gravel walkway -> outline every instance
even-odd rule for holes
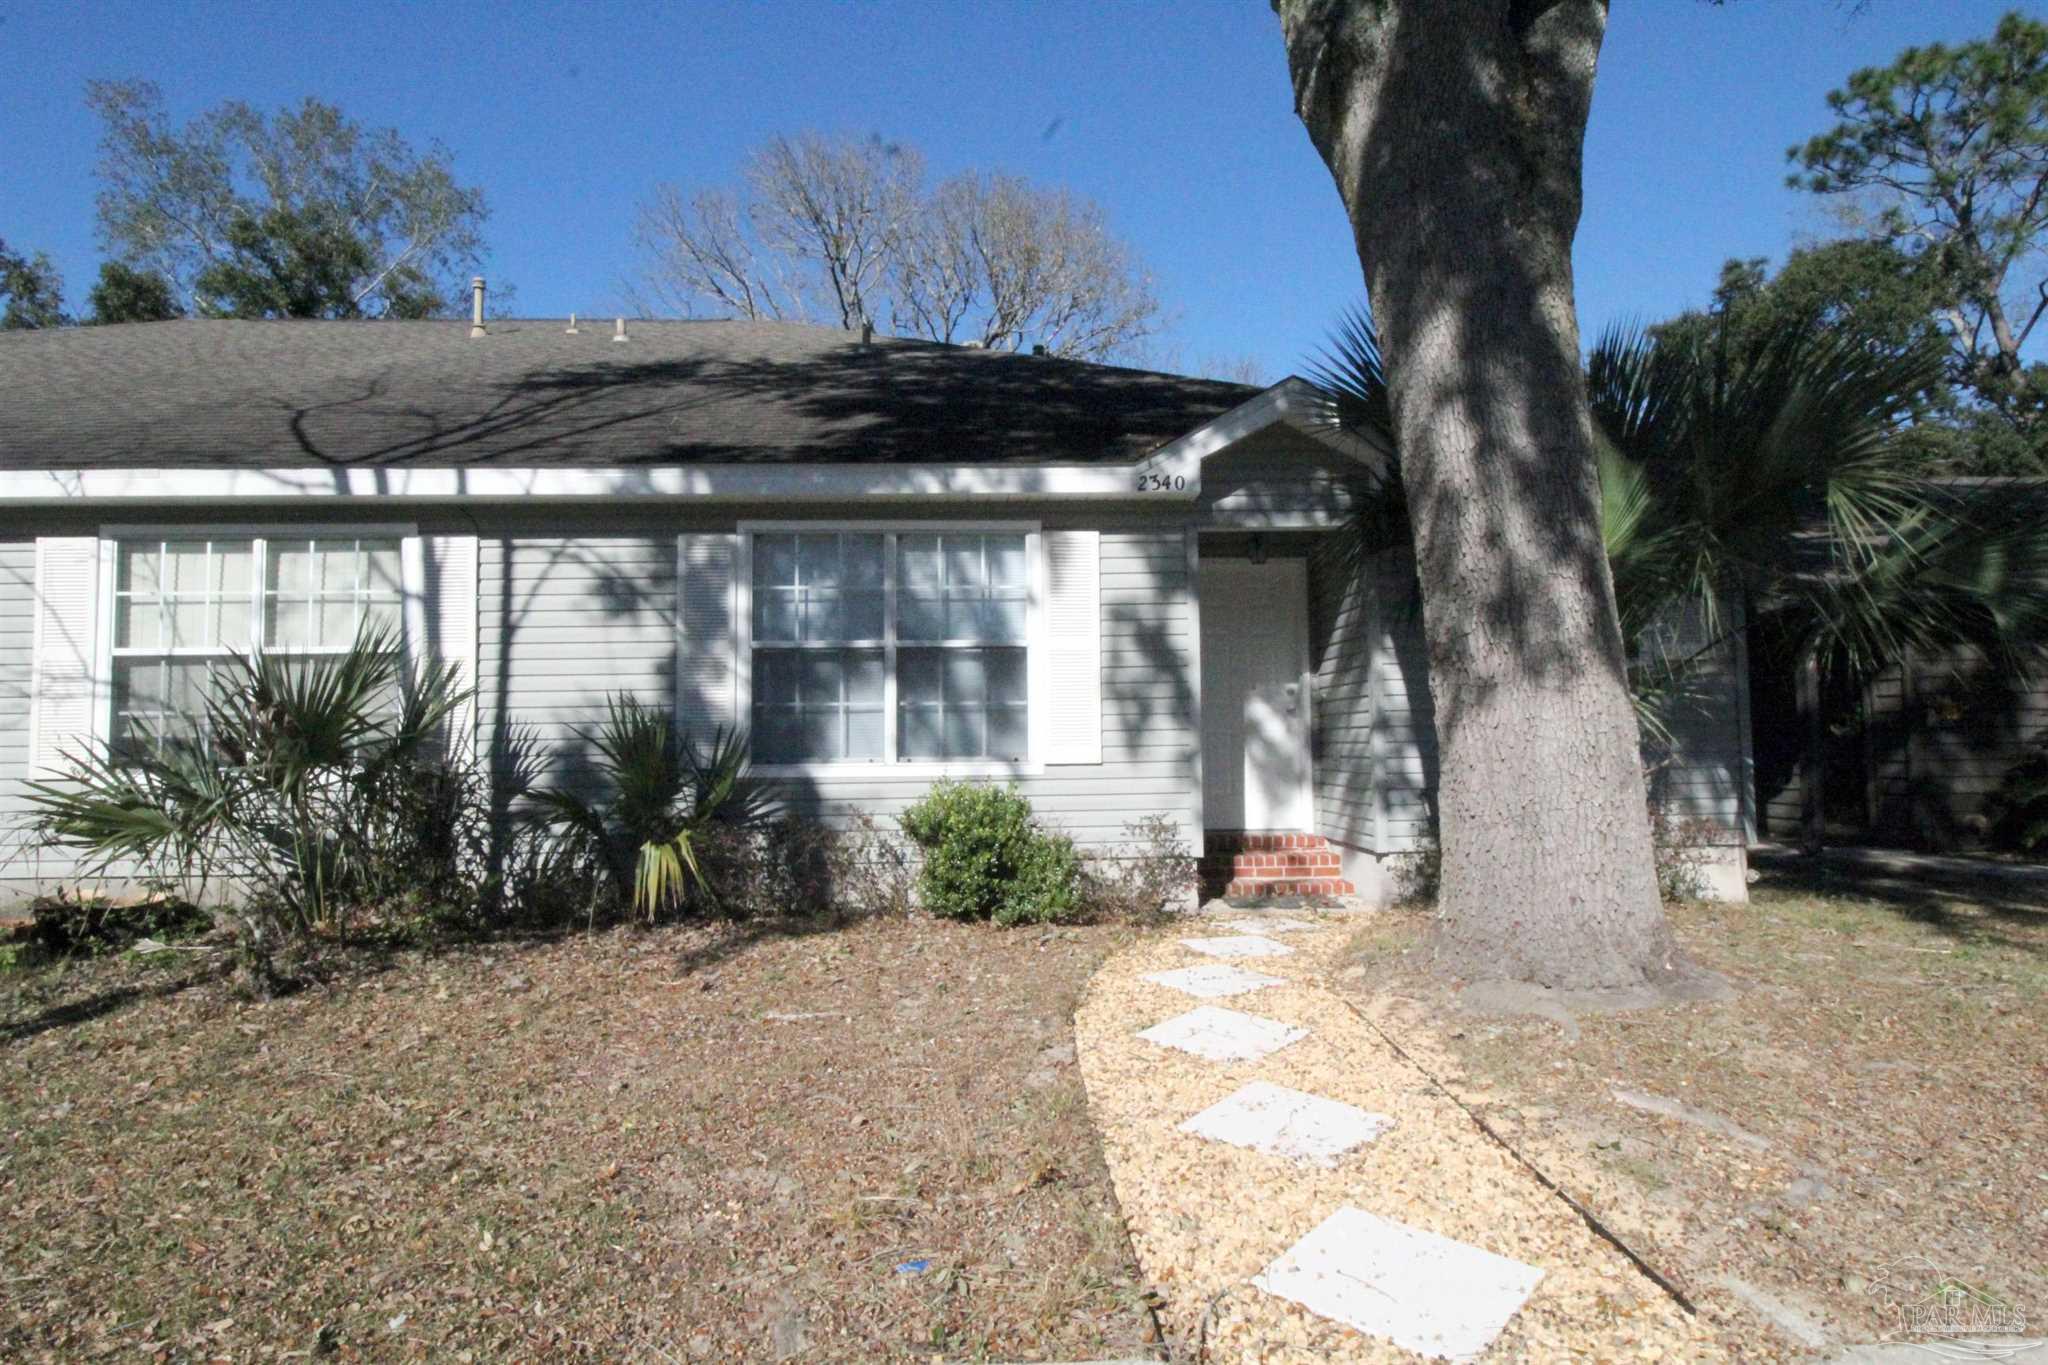
[[[1142,1267],[1165,1300],[1163,1319],[1189,1359],[1238,1362],[1415,1360],[1411,1352],[1320,1315],[1251,1283],[1333,1215],[1350,1208],[1328,1231],[1384,1228],[1383,1219],[1476,1248],[1541,1272],[1541,1280],[1479,1360],[1720,1359],[1707,1325],[1690,1318],[1501,1148],[1325,986],[1357,921],[1295,911],[1310,927],[1265,935],[1290,950],[1223,963],[1182,943],[1230,932],[1206,919],[1113,956],[1094,977],[1076,1019],[1079,1062],[1118,1196]],[[1394,1121],[1380,1135],[1325,1164],[1310,1155],[1275,1155],[1180,1129],[1180,1125],[1254,1081],[1289,1087]],[[1215,1061],[1136,1035],[1205,1006],[1233,1010],[1308,1032],[1254,1060]],[[1199,966],[1236,967],[1282,982],[1225,998],[1200,998],[1144,977]],[[1407,1300],[1441,1293],[1440,1311],[1456,1312],[1471,1289],[1461,1272],[1424,1274],[1424,1288],[1393,1309],[1428,1311]],[[1340,1271],[1324,1277],[1344,1292],[1374,1294]],[[1204,1034],[1196,1027],[1157,1032],[1155,1038]],[[1417,1234],[1414,1244],[1442,1246]]]

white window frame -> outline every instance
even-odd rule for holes
[[[885,538],[883,758],[876,760],[838,760],[791,764],[752,764],[750,773],[771,778],[837,777],[901,778],[925,781],[947,778],[1030,776],[1042,773],[1043,710],[1046,698],[1043,536],[1038,521],[835,520],[745,520],[738,524],[735,570],[735,625],[736,719],[751,732],[753,712],[752,567],[756,534],[882,534]],[[1024,760],[901,760],[898,755],[897,596],[899,534],[1023,534],[1027,575],[1026,621],[1027,743]]]
[[[406,523],[295,524],[289,523],[238,524],[164,523],[100,526],[95,673],[99,693],[94,712],[94,739],[101,752],[107,752],[113,738],[115,699],[113,687],[119,553],[124,543],[138,541],[250,541],[253,549],[252,575],[253,595],[250,652],[260,652],[269,541],[341,539],[396,540],[400,547],[401,657],[410,660],[423,602],[424,559],[417,525]],[[295,649],[281,652],[298,657],[319,657],[344,651],[325,649]],[[192,651],[190,657],[224,657],[229,650]],[[173,650],[137,651],[136,655],[170,656]]]

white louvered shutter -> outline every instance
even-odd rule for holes
[[[676,723],[678,731],[704,750],[719,730],[732,731],[740,724],[737,699],[737,603],[738,536],[726,533],[685,533],[678,536],[677,587]]]
[[[1043,532],[1047,587],[1045,637],[1046,654],[1043,761],[1048,764],[1099,764],[1102,760],[1100,532],[1071,530]]]
[[[31,776],[42,780],[61,776],[69,769],[68,757],[96,750],[101,707],[107,694],[98,673],[99,645],[97,634],[102,549],[97,537],[40,537],[37,541],[34,640],[34,676],[31,705]]]
[[[478,685],[479,539],[474,534],[430,537],[425,598],[436,619],[435,661],[455,666],[458,687],[473,694],[449,718],[450,743],[457,754],[475,756],[477,739],[477,700],[473,692]]]

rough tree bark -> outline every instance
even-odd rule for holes
[[[1683,970],[1661,909],[1624,650],[1600,529],[1593,431],[1584,393],[1570,256],[1580,209],[1583,140],[1606,13],[1604,0],[1277,0],[1299,114],[1346,204],[1382,342],[1413,529],[1440,749],[1439,822],[1442,856],[1438,965],[1455,976],[1579,989],[1640,986]]]

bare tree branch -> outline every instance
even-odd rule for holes
[[[1099,205],[1006,176],[963,173],[926,190],[916,149],[874,140],[829,139],[809,133],[773,139],[747,160],[738,190],[704,190],[687,200],[675,186],[660,186],[640,207],[641,288],[663,306],[687,313],[706,308],[743,317],[803,318],[853,328],[875,321],[930,340],[1016,350],[1036,344],[1055,354],[1095,359],[1130,355],[1160,326],[1161,312],[1149,278],[1107,226]]]

